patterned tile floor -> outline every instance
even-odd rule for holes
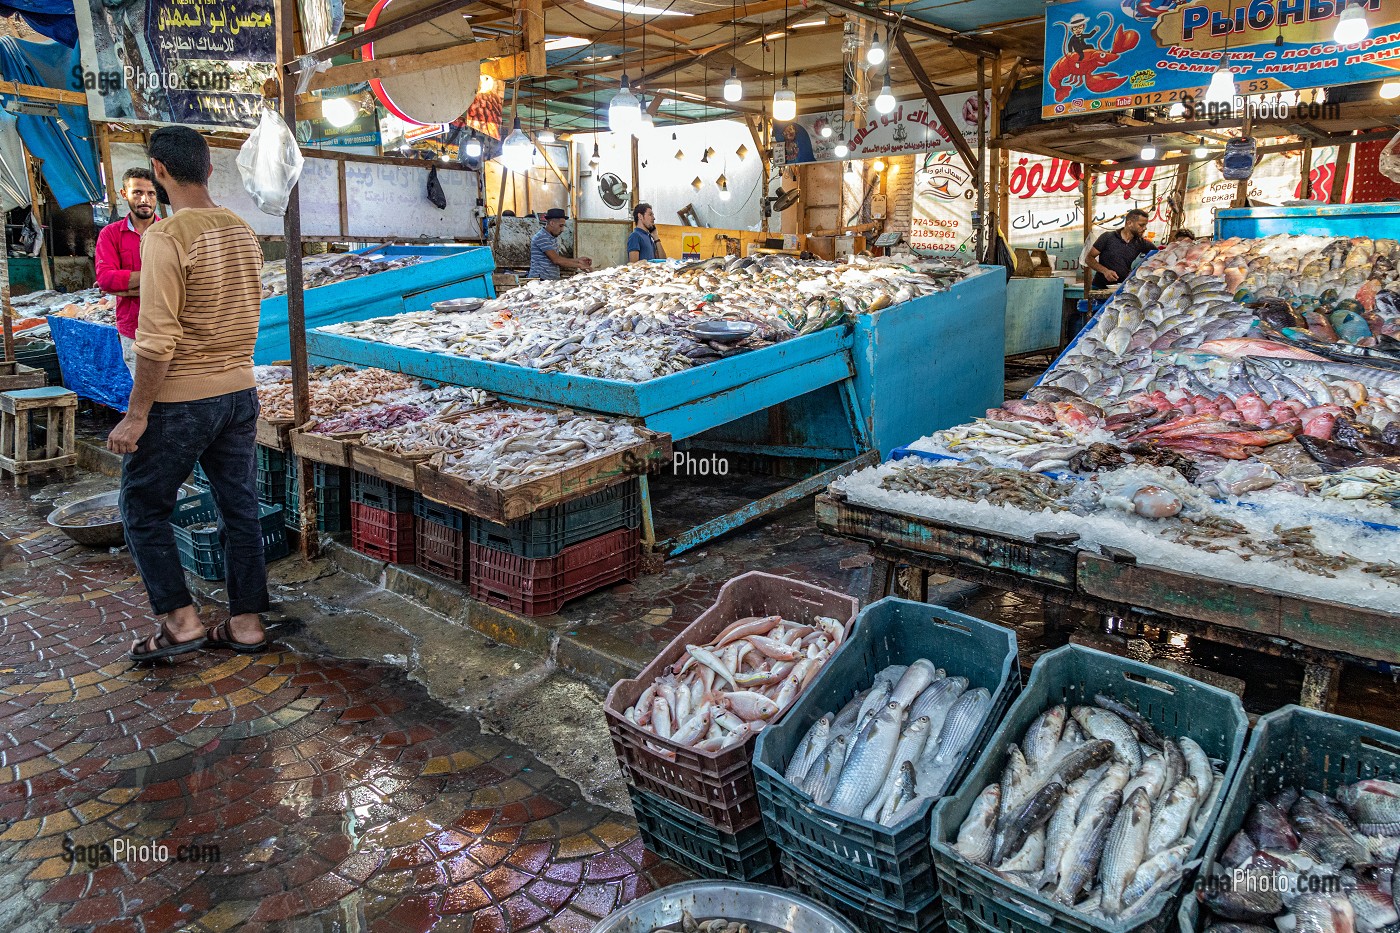
[[[133,670],[125,655],[136,632],[151,630],[147,601],[127,556],[80,548],[44,526],[35,505],[9,489],[0,492],[0,847],[0,929],[135,931],[309,930],[585,931],[620,903],[682,876],[644,851],[631,822],[590,803],[522,746],[483,732],[475,718],[442,707],[391,667],[281,651],[251,658],[203,651],[185,663]],[[175,859],[84,862],[87,851],[161,842]]]

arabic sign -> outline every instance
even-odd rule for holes
[[[1195,0],[1073,0],[1047,7],[1042,116],[1052,117],[1167,104],[1177,100],[1200,101],[1226,50],[1239,93],[1256,94],[1393,78],[1400,54],[1400,0]],[[1371,31],[1366,41],[1339,47],[1331,38],[1342,9],[1352,5],[1363,7]]]
[[[84,64],[98,68],[81,76],[92,118],[111,121],[178,124],[213,127],[253,127],[256,123],[261,105],[263,82],[274,74],[275,38],[272,0],[81,0],[75,5]]]
[[[1231,207],[1236,195],[1238,182],[1224,179],[1218,160],[1193,164],[1189,175],[1185,226],[1199,235],[1210,235],[1214,228],[1215,213],[1218,209]],[[1301,175],[1301,150],[1290,152],[1264,154],[1260,159],[1248,182],[1248,198],[1275,205],[1304,197]],[[1311,162],[1312,200],[1326,202],[1333,186],[1337,148],[1320,146],[1313,149]]]
[[[871,110],[866,124],[853,126],[848,145],[850,152],[845,159],[862,159],[952,149],[951,132],[942,125],[925,100],[901,102],[889,115],[880,115]],[[840,110],[801,115],[793,122],[775,124],[775,139],[782,143],[777,149],[776,163],[789,165],[822,161],[842,161],[833,153],[843,118]],[[977,145],[975,93],[944,95],[943,101],[957,124],[955,128],[973,148]],[[824,139],[820,132],[825,125],[833,128],[833,136]]]

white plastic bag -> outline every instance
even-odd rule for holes
[[[1397,146],[1400,142],[1400,133],[1397,133],[1383,150],[1379,157],[1378,163],[1379,171],[1388,178],[1396,183],[1400,183],[1400,152]]]
[[[271,109],[264,109],[259,123],[240,150],[237,160],[237,165],[245,188],[260,210],[274,216],[284,216],[291,190],[298,182],[304,162],[295,137],[279,113]]]

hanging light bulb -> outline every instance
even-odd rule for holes
[[[839,159],[844,159],[849,153],[849,148],[844,136],[844,120],[843,126],[832,153]]]
[[[538,141],[543,144],[553,144],[556,140],[556,136],[550,125],[548,115],[546,114],[543,126],[537,135]]]
[[[1400,80],[1389,80],[1382,83],[1379,90],[1379,95],[1382,99],[1389,100],[1393,100],[1400,96]]]
[[[343,128],[353,123],[359,115],[359,109],[351,99],[345,98],[335,98],[322,101],[322,116],[332,127]]]
[[[848,163],[845,174],[848,181],[853,183],[862,181],[862,174],[857,162]]]
[[[1202,159],[1207,158],[1210,154],[1210,150],[1206,147],[1204,139],[1200,138],[1197,145],[1193,150],[1193,156],[1198,159]]]
[[[790,122],[796,117],[796,98],[794,92],[789,89],[787,77],[784,76],[780,89],[775,92],[773,98],[773,120],[777,122]]]
[[[877,98],[875,99],[874,104],[876,111],[881,114],[890,114],[895,108],[897,103],[892,91],[889,81],[889,74],[887,69],[886,71],[884,82]]]
[[[588,163],[590,168],[595,168],[601,163],[599,148],[597,141],[595,139],[595,143],[591,157]]]
[[[1173,118],[1180,118],[1185,116],[1187,112],[1185,104],[1181,101],[1175,101],[1169,107],[1167,113],[1168,117]]]
[[[818,134],[823,138],[831,138],[833,131],[830,123],[824,123]]]
[[[1157,159],[1157,150],[1153,142],[1153,139],[1150,135],[1147,142],[1140,151],[1140,158],[1145,161],[1151,161]]]
[[[1212,75],[1204,100],[1208,104],[1216,104],[1233,103],[1235,95],[1235,82],[1229,66],[1228,54],[1221,59],[1220,66]]]
[[[1333,35],[1334,41],[1341,45],[1347,46],[1357,44],[1365,40],[1369,33],[1369,26],[1363,9],[1361,5],[1353,3],[1347,6],[1338,19]]]
[[[872,41],[870,46],[867,51],[866,58],[867,64],[871,66],[877,66],[883,64],[886,59],[886,52],[880,41],[878,28],[872,33]]]
[[[728,201],[731,196],[726,176],[722,174],[715,180],[719,191],[719,196],[722,201]]]
[[[609,103],[609,127],[612,132],[620,134],[631,134],[640,121],[642,109],[638,98],[632,93],[628,75],[624,72],[621,78],[619,90]]]
[[[885,171],[886,166],[885,162],[881,159],[876,159],[871,164],[871,168],[877,173]]]
[[[500,161],[511,171],[515,173],[523,173],[528,171],[532,165],[535,151],[534,146],[526,135],[522,132],[520,119],[517,115],[513,122],[513,130],[502,143]]]
[[[656,128],[653,116],[645,106],[642,106],[638,121],[632,132],[639,139]],[[639,103],[644,105],[645,97],[639,97]]]
[[[468,158],[475,159],[480,158],[482,154],[482,142],[473,130],[465,145],[465,153]]]
[[[731,102],[737,102],[741,100],[743,95],[743,88],[742,83],[737,74],[737,66],[731,66],[731,73],[723,87],[723,96],[726,101]]]

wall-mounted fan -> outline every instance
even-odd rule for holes
[[[628,186],[614,173],[604,173],[598,180],[598,190],[599,196],[606,206],[614,210],[620,210],[628,204],[629,196]]]
[[[780,213],[788,209],[797,203],[801,196],[800,189],[795,186],[786,190],[780,183],[773,195],[765,199],[765,214]]]

